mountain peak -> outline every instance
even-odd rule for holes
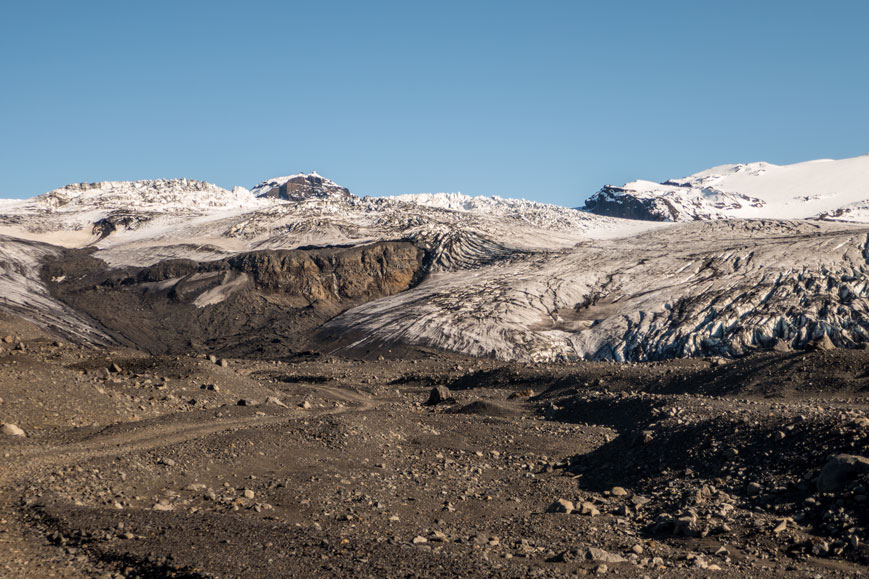
[[[276,198],[289,201],[301,201],[313,198],[349,197],[350,193],[348,189],[320,175],[315,171],[310,173],[299,173],[287,176],[277,177],[263,181],[252,188],[251,192],[258,198]]]

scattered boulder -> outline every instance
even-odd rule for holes
[[[693,537],[696,533],[697,517],[695,513],[689,512],[676,518],[673,522],[672,529],[672,533],[677,536]]]
[[[825,333],[819,338],[809,343],[806,347],[810,350],[819,351],[831,350],[835,349],[835,346],[828,335]]]
[[[287,405],[284,403],[278,398],[273,396],[270,396],[266,398],[266,404],[270,404],[278,406],[283,408],[287,408]]]
[[[780,339],[776,339],[772,347],[772,351],[783,352],[789,352],[794,351],[790,344],[786,341]]]
[[[26,437],[25,431],[18,426],[14,424],[10,423],[4,423],[0,428],[0,432],[7,436]]]
[[[431,390],[429,398],[426,404],[429,405],[436,405],[442,403],[454,401],[449,390],[446,386],[440,385],[442,386],[437,386]]]
[[[776,521],[776,525],[773,529],[773,533],[778,534],[788,529],[789,518],[783,518]]]
[[[561,553],[552,560],[556,562],[577,562],[582,561],[598,563],[600,567],[606,567],[606,563],[612,564],[628,562],[625,558],[621,556],[596,547],[585,547],[576,549],[570,549]]]
[[[580,514],[594,517],[600,515],[600,512],[594,504],[590,502],[586,501],[581,504],[580,509]]]
[[[584,558],[590,561],[601,563],[621,563],[626,562],[626,559],[621,556],[599,548],[589,547],[585,549]]]
[[[564,513],[569,514],[574,511],[574,505],[571,501],[564,499],[559,498],[548,507],[546,512],[551,513]]]
[[[675,536],[693,537],[697,535],[697,524],[698,518],[696,512],[689,510],[677,516],[663,514],[659,516],[656,523],[653,528],[653,532],[661,534],[671,534]]]

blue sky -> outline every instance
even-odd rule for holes
[[[0,197],[29,197],[71,182],[172,177],[203,179],[227,187],[250,186],[267,177],[315,169],[361,195],[445,191],[521,197],[574,206],[606,183],[682,176],[720,163],[764,160],[778,164],[869,153],[869,1],[670,2],[664,1],[425,2],[161,2],[44,2],[4,1],[0,14]]]

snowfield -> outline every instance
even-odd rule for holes
[[[869,154],[842,160],[819,160],[783,166],[761,163],[722,165],[679,179],[671,179],[661,184],[642,180],[628,183],[622,187],[606,186],[586,201],[586,209],[595,213],[623,217],[630,215],[640,218],[667,221],[684,221],[734,218],[823,219],[862,222],[869,220],[865,204],[869,196]]]

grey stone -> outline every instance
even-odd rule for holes
[[[626,559],[621,556],[599,548],[589,547],[585,551],[585,558],[591,561],[602,563],[619,563],[626,562]]]

